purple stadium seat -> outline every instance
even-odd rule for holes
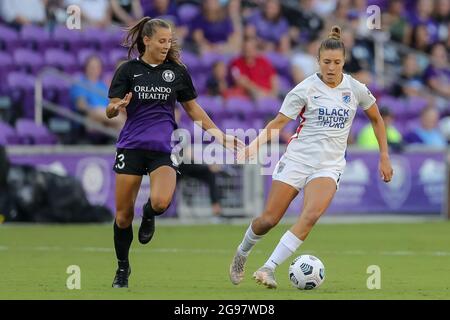
[[[29,74],[21,72],[12,72],[7,75],[6,81],[8,89],[8,93],[10,97],[14,104],[22,105],[23,116],[32,118],[34,115],[34,91],[35,77]]]
[[[69,108],[71,107],[70,95],[69,93],[71,85],[70,81],[56,74],[45,74],[42,79],[43,83],[44,92],[44,97],[45,99],[63,106]]]
[[[64,71],[68,73],[72,73],[78,70],[78,64],[76,59],[74,55],[70,53],[60,49],[51,48],[46,50],[44,56],[44,60],[46,65],[54,67]]]
[[[353,121],[350,131],[350,135],[354,140],[356,143],[357,139],[357,138],[361,130],[369,123],[368,120],[358,119],[360,118],[355,118]]]
[[[201,62],[200,57],[188,51],[183,51],[181,55],[181,59],[186,66],[187,66],[190,73],[194,74],[198,72],[203,72],[203,66]]]
[[[53,32],[52,37],[55,42],[57,47],[65,50],[69,50],[73,52],[83,47],[83,42],[81,38],[81,34],[80,30],[75,29],[71,30],[64,25],[57,25]]]
[[[19,70],[29,72],[35,74],[43,67],[44,63],[43,57],[38,53],[34,51],[27,49],[16,49],[13,54],[13,60]]]
[[[280,92],[284,95],[286,94],[293,89],[294,86],[289,78],[283,76],[279,76],[278,78],[279,84],[279,88]]]
[[[20,40],[19,33],[15,30],[9,27],[0,24],[0,49],[2,50],[6,50],[10,52],[13,52],[16,48],[20,47]]]
[[[198,72],[192,74],[192,78],[193,84],[197,92],[200,94],[206,93],[206,84],[208,75],[204,73]]]
[[[103,69],[105,69],[109,68],[109,59],[106,58],[105,55],[98,51],[93,49],[86,48],[78,51],[78,62],[81,69],[79,70],[83,70],[85,62],[91,55],[95,55],[99,57],[101,60],[103,65]]]
[[[219,61],[225,61],[225,57],[222,54],[214,52],[207,52],[201,56],[201,62],[203,66],[204,69],[210,72],[211,71],[214,64],[215,63]]]
[[[422,110],[423,109],[428,105],[428,103],[427,99],[417,96],[418,97],[411,98],[407,100],[406,101],[405,112],[410,119],[419,117]]]
[[[224,107],[223,100],[221,97],[215,96],[210,96],[200,95],[196,100],[199,105],[204,109],[213,120],[217,119],[223,116],[224,116],[225,111]]]
[[[200,13],[200,9],[198,5],[190,4],[182,4],[177,10],[177,12],[179,19],[180,24],[183,25],[190,24],[191,21]]]
[[[0,140],[3,139],[3,141],[0,141],[0,144],[20,144],[22,140],[21,139],[17,134],[13,127],[12,127],[7,123],[0,121]]]
[[[112,49],[109,53],[109,65],[113,66],[115,70],[115,68],[116,66],[119,61],[127,60],[127,50],[124,48],[119,49],[115,48],[117,49]]]
[[[32,144],[55,144],[57,141],[56,137],[53,134],[49,132],[47,128],[43,126],[36,125],[33,120],[27,119],[19,119],[16,123],[16,129],[19,135],[20,136],[28,141]]]
[[[54,44],[54,41],[50,38],[50,34],[47,30],[42,27],[34,25],[26,25],[21,28],[20,35],[22,47],[32,49],[36,49],[43,52],[43,49],[50,47]]]
[[[255,106],[251,100],[245,98],[237,97],[231,97],[226,100],[225,104],[225,108],[227,116],[232,117],[237,117],[235,116],[247,118],[246,114],[247,115],[251,115],[255,116],[256,110]]]
[[[377,104],[380,108],[385,107],[389,108],[389,109],[392,113],[396,119],[404,119],[406,116],[406,105],[404,100],[395,98],[395,97],[384,95],[386,96],[382,96],[378,101]]]
[[[89,48],[96,49],[98,50],[104,48],[106,49],[117,44],[111,44],[111,33],[107,30],[103,28],[87,27],[82,30],[81,34],[81,38],[84,44],[84,47]]]
[[[277,52],[275,52],[271,51],[264,54],[264,55],[272,64],[279,74],[285,77],[289,77],[290,75],[290,62],[288,57],[287,56]]]
[[[279,99],[272,97],[265,97],[267,98],[263,98],[256,100],[255,104],[256,102],[257,113],[261,115],[262,116],[270,116],[275,117],[278,113],[282,103]]]
[[[14,67],[12,57],[6,52],[4,52],[0,51],[0,74],[3,76],[14,70]],[[4,84],[4,81],[1,81],[0,84],[0,88],[3,88]]]

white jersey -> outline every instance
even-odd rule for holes
[[[353,119],[359,106],[365,110],[374,104],[376,100],[366,86],[345,73],[342,81],[336,88],[330,88],[319,78],[318,74],[314,74],[303,81],[290,91],[285,98],[279,112],[292,119],[300,118],[300,124],[295,133],[289,141],[285,156],[289,159],[303,163],[316,169],[330,168],[343,170],[346,162],[344,157],[347,146],[347,141]]]

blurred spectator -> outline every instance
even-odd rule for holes
[[[306,51],[301,50],[294,53],[291,58],[292,73],[292,77],[295,83],[299,83],[309,76],[317,72],[319,68],[317,60],[318,58],[318,52],[320,45],[319,38],[311,41],[307,44]]]
[[[431,63],[425,71],[424,78],[427,85],[436,93],[444,98],[449,99],[450,97],[450,72],[446,47],[442,43],[438,43],[432,46],[431,53]]]
[[[394,119],[392,114],[387,107],[380,108],[380,113],[383,119],[385,125],[388,145],[398,149],[402,142],[402,136],[400,132],[394,127],[393,122]],[[357,141],[357,145],[363,149],[370,150],[378,150],[379,148],[378,142],[374,133],[372,125],[370,123],[363,127],[358,135]]]
[[[391,95],[398,97],[411,97],[420,95],[424,88],[424,84],[422,78],[419,66],[418,66],[416,54],[410,53],[404,57],[401,72],[397,81],[393,85]]]
[[[235,45],[240,36],[233,28],[233,22],[228,15],[226,8],[221,6],[219,0],[206,0],[202,2],[202,12],[194,19],[191,27],[192,37],[201,54],[212,51],[220,53],[235,53],[240,48]]]
[[[326,18],[334,13],[335,10],[337,5],[338,0],[313,0],[312,3],[312,10],[323,18]]]
[[[146,7],[144,14],[145,16],[149,16],[150,18],[154,18],[159,17],[170,21],[177,26],[179,22],[176,3],[171,0],[154,0],[150,2],[150,6]]]
[[[408,22],[408,21],[404,15],[405,8],[402,0],[394,0],[389,2],[388,11],[382,15],[383,30],[389,30],[391,40],[402,43],[407,43],[411,36],[411,27]]]
[[[46,21],[46,15],[45,4],[44,0],[23,0],[19,1],[15,0],[0,0],[0,11],[2,19],[9,24],[14,27],[19,29],[23,25],[35,24],[39,24],[43,25]]]
[[[346,51],[346,59],[344,67],[344,71],[350,74],[359,81],[367,84],[371,84],[373,80],[371,74],[369,70],[368,59],[357,59],[355,53],[355,41],[354,34],[348,29],[343,29],[342,31],[341,38],[345,45]]]
[[[337,0],[337,5],[335,10],[333,14],[327,17],[324,21],[325,21],[325,25],[323,29],[328,30],[330,30],[333,25],[337,25],[341,27],[342,28],[347,28],[349,23],[348,19],[352,5],[350,0],[339,0],[338,2]]]
[[[278,94],[278,81],[276,72],[271,62],[261,55],[258,51],[256,38],[246,38],[244,41],[242,55],[233,60],[230,65],[231,77],[235,84],[235,88],[243,95],[256,99],[266,96],[272,96],[276,97]]]
[[[47,19],[51,28],[58,24],[65,24],[67,17],[66,7],[65,2],[64,0],[46,0],[46,13]]]
[[[445,147],[447,143],[445,138],[438,128],[439,114],[438,110],[432,106],[428,106],[421,111],[420,120],[420,125],[414,129],[409,133],[405,137],[405,141],[409,143],[417,143],[422,144],[433,147]]]
[[[425,24],[418,24],[412,29],[410,41],[408,43],[411,47],[417,50],[424,52],[428,52],[430,47],[431,41],[428,31],[428,30]]]
[[[297,0],[295,6],[289,7],[284,7],[283,12],[290,26],[290,38],[294,45],[315,39],[319,36],[324,24],[322,18],[315,12],[313,7],[314,3],[312,0]]]
[[[154,18],[159,17],[170,21],[176,26],[175,30],[178,44],[182,45],[189,31],[187,26],[180,23],[179,15],[177,10],[178,8],[174,0],[155,0],[150,2],[150,6],[146,7],[144,12],[144,16],[149,16],[150,18]]]
[[[102,70],[102,62],[98,56],[92,55],[86,61],[84,69],[85,73],[78,82],[73,85],[70,92],[72,101],[78,111],[86,115],[89,119],[104,125],[118,130],[121,129],[125,121],[125,115],[121,114],[117,117],[109,120],[106,116],[105,110],[109,102],[108,97],[108,86],[101,80]]]
[[[211,96],[218,96],[227,97],[229,91],[229,87],[227,79],[227,68],[226,64],[222,61],[218,61],[214,63],[212,68],[212,72],[206,82],[207,94]]]
[[[110,3],[108,0],[66,0],[66,5],[76,5],[80,7],[81,11],[82,24],[83,26],[87,25],[93,27],[105,28],[111,26],[112,14]]]
[[[111,0],[112,18],[114,22],[123,25],[130,26],[134,25],[137,21],[143,17],[143,12],[140,0]]]
[[[438,26],[436,22],[432,18],[434,7],[434,1],[426,0],[417,0],[416,8],[410,16],[410,23],[414,26],[420,25],[424,25],[427,30],[429,37],[429,45],[437,41],[438,41]]]
[[[262,11],[258,11],[253,15],[247,19],[245,34],[248,36],[256,36],[258,39],[261,47],[263,51],[279,51],[285,53],[289,52],[290,48],[289,31],[289,25],[286,19],[281,15],[281,5],[279,0],[267,0],[263,7]]]
[[[450,35],[448,31],[450,20],[450,0],[436,0],[435,10],[434,11],[433,18],[436,22],[438,26],[438,41],[445,41],[448,39]]]

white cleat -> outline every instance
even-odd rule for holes
[[[237,250],[230,266],[229,272],[229,276],[231,281],[234,285],[237,285],[243,280],[244,276],[245,269],[245,265],[247,258],[247,257],[243,255]]]
[[[273,289],[277,288],[277,283],[275,279],[274,272],[274,270],[264,266],[260,268],[255,272],[254,271],[253,277],[256,281],[256,282],[264,285],[268,288]]]

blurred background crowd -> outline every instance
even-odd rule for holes
[[[85,119],[116,131],[120,129],[125,119],[107,120],[104,111],[108,103],[107,92],[115,68],[126,59],[126,50],[121,45],[124,35],[123,28],[132,25],[144,16],[159,17],[169,20],[174,24],[177,38],[183,49],[182,60],[187,66],[199,95],[198,101],[221,128],[263,128],[267,120],[276,114],[286,93],[298,83],[318,70],[317,57],[318,47],[333,25],[341,26],[347,50],[345,72],[366,84],[376,97],[387,127],[389,144],[399,150],[409,143],[441,148],[447,146],[450,136],[450,0],[207,0],[203,1],[143,0],[0,0],[0,134],[0,144],[93,144],[112,143],[112,138],[83,123]],[[363,113],[356,115],[349,142],[365,149],[377,149],[375,137]],[[74,17],[70,5],[77,5],[81,10],[81,29],[68,29],[66,22]],[[295,131],[297,124],[293,122],[281,134],[285,143]],[[44,106],[53,106],[54,111],[44,107],[43,116],[36,114],[41,91]],[[192,125],[182,111],[179,121],[181,126],[192,129]],[[381,10],[379,20],[367,7],[377,5]],[[379,28],[368,28],[369,21],[380,22]],[[75,121],[74,115],[80,116],[81,121]]]

